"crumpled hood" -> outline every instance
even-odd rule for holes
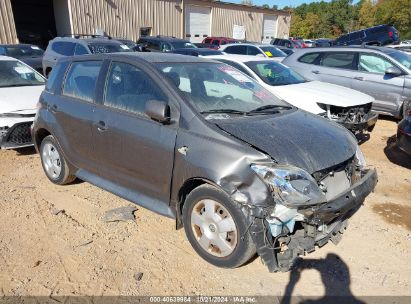
[[[250,144],[269,155],[275,160],[282,164],[290,164],[296,166],[305,170],[311,174],[317,171],[337,165],[352,157],[356,153],[357,143],[354,137],[344,128],[321,117],[310,114],[300,110],[282,115],[266,116],[262,115],[242,119],[228,120],[220,120],[215,122],[221,129]]]
[[[18,87],[0,88],[0,114],[8,113],[17,112],[21,114],[29,114],[35,111],[37,103],[41,94],[44,89],[43,84],[38,86],[26,86]]]
[[[281,86],[272,86],[270,90],[286,101],[298,107],[315,114],[325,112],[316,105],[319,103],[343,107],[348,107],[370,103],[376,100],[373,97],[355,90],[345,87],[333,84],[317,81],[304,82],[306,83]]]

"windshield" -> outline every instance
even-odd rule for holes
[[[411,69],[411,57],[410,55],[400,51],[396,51],[389,54],[388,55],[400,63],[404,66],[409,69]]]
[[[36,46],[7,46],[6,48],[8,56],[18,58],[22,57],[43,56],[44,52],[43,50]]]
[[[186,97],[191,104],[201,113],[208,114],[215,112],[243,115],[251,111],[267,106],[270,107],[289,108],[289,105],[280,100],[252,79],[233,68],[225,64],[215,63],[200,63],[158,63],[157,66],[178,88]]]
[[[265,47],[260,47],[268,57],[287,57],[287,54],[280,50],[274,47],[270,46],[263,46]]]
[[[0,87],[26,86],[39,85],[45,85],[45,79],[38,73],[34,70],[28,66],[24,64],[17,61],[0,61]]]
[[[189,42],[185,41],[182,41],[178,42],[171,42],[172,46],[173,44],[174,49],[189,48],[198,48],[195,45]]]
[[[132,51],[128,46],[124,44],[120,44],[108,43],[107,44],[103,43],[92,43],[94,44],[89,44],[90,51],[93,53],[107,53],[126,52],[130,52]]]
[[[273,86],[279,86],[284,85],[297,84],[306,82],[306,80],[300,75],[291,69],[279,63],[272,61],[252,61],[244,63],[249,67],[266,83]]]

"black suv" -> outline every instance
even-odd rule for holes
[[[225,64],[192,56],[156,53],[116,53],[63,58],[52,71],[45,90],[41,95],[32,133],[46,175],[54,184],[67,184],[77,177],[151,210],[176,220],[177,227],[184,227],[188,240],[199,255],[212,264],[222,267],[236,267],[246,263],[257,251],[270,271],[288,271],[295,258],[331,241],[337,243],[347,224],[347,219],[352,216],[375,186],[377,181],[376,170],[365,168],[364,159],[354,136],[343,127],[291,106],[273,95],[253,80]]]
[[[379,25],[373,27],[349,33],[341,36],[334,41],[333,45],[341,46],[344,45],[360,45],[364,44],[369,45],[384,46],[390,44],[396,44],[400,42],[399,34],[395,27],[391,25]]]
[[[144,51],[155,52],[170,52],[178,49],[187,48],[198,48],[193,44],[186,40],[173,37],[163,36],[145,36],[140,38],[136,43],[144,47]]]

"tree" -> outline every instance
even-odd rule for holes
[[[267,9],[271,8],[270,7],[268,4],[264,4],[260,7]]]
[[[364,0],[366,1],[362,1],[362,3],[359,9],[358,18],[358,24],[361,28],[374,26],[376,21],[375,19],[375,15],[377,10],[377,6],[373,4],[371,0]]]
[[[381,1],[377,4],[376,15],[376,21],[381,24],[393,24],[400,33],[400,36],[404,39],[411,38],[411,0],[385,0]]]

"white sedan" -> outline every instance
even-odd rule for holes
[[[36,113],[36,107],[39,97],[45,86],[46,80],[43,76],[26,64],[14,58],[4,56],[0,56],[0,148],[5,149],[13,149],[31,146],[32,144],[30,129]]]
[[[256,80],[275,95],[280,98],[297,107],[314,114],[320,115],[343,125],[354,133],[368,131],[372,130],[378,118],[377,114],[371,111],[372,104],[375,99],[372,97],[355,90],[333,84],[317,81],[308,81],[292,69],[278,62],[252,56],[234,55],[219,55],[206,57],[228,64],[252,78]]]

